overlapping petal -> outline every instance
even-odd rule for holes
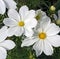
[[[0,42],[4,41],[7,37],[8,35],[8,31],[6,26],[3,26],[0,30]]]
[[[7,52],[4,48],[0,47],[0,59],[6,59],[7,55]]]
[[[60,30],[59,26],[55,25],[57,24],[51,23],[48,27],[47,32],[46,30],[47,36],[50,36],[58,34]]]
[[[24,34],[25,36],[29,37],[33,36],[34,33],[32,29],[28,28],[26,28]]]
[[[16,20],[9,18],[5,18],[3,21],[3,23],[7,26],[14,27],[12,26],[17,26],[17,24]]]
[[[29,46],[33,44],[37,41],[39,40],[35,38],[36,39],[32,38],[27,38],[23,40],[21,46],[21,47],[25,46]]]
[[[6,40],[2,42],[1,41],[0,46],[5,48],[6,50],[10,50],[14,48],[16,46],[14,42],[11,40]]]
[[[19,9],[19,13],[21,18],[21,20],[25,20],[25,18],[29,10],[29,8],[25,5],[23,6]]]
[[[6,8],[5,4],[3,0],[0,0],[0,14],[4,14],[6,10]]]
[[[19,27],[10,27],[8,30],[8,35],[9,37],[14,35],[18,28]]]
[[[18,27],[15,33],[15,36],[21,36],[24,32],[24,28],[22,27]]]
[[[53,53],[53,48],[51,44],[46,40],[44,42],[44,50],[43,50],[46,55],[52,55]]]
[[[13,9],[10,9],[8,12],[9,19],[10,18],[17,20],[15,21],[20,21],[20,17],[17,11]]]
[[[16,5],[17,5],[15,1],[13,0],[2,0],[4,1],[7,8],[12,9],[16,9],[17,8]]]
[[[43,52],[43,41],[39,40],[41,41],[37,41],[33,46],[33,48],[36,52],[37,57],[38,56],[42,54],[41,53]]]
[[[59,47],[60,45],[60,36],[58,35],[53,35],[55,36],[51,36],[47,38],[51,45],[55,47]]]
[[[28,28],[32,28],[36,27],[37,23],[37,20],[34,18],[29,18],[31,19],[27,19],[25,22],[25,26]]]

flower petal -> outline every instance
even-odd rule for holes
[[[6,10],[6,8],[5,4],[3,0],[0,0],[0,14],[4,14]]]
[[[0,59],[6,59],[7,55],[7,52],[4,48],[0,47]]]
[[[32,45],[37,41],[39,40],[37,39],[31,38],[27,38],[23,40],[21,46],[22,47],[27,46],[31,46]]]
[[[15,32],[15,36],[21,36],[24,32],[24,28],[20,27],[22,28],[18,27],[17,31]]]
[[[43,50],[46,55],[52,55],[53,53],[53,48],[49,42],[50,41],[45,40],[44,43],[44,50]]]
[[[32,29],[25,29],[24,35],[28,37],[31,37],[33,34],[34,33]]]
[[[48,37],[49,36],[50,36],[58,34],[60,30],[59,26],[55,25],[57,24],[52,23],[48,26],[48,30],[46,32]]]
[[[51,36],[47,38],[51,44],[51,45],[55,47],[59,47],[60,45],[60,36],[58,35],[54,35],[56,36]]]
[[[25,20],[25,17],[29,9],[27,9],[29,8],[25,5],[21,7],[19,11],[19,13],[21,17],[22,20]]]
[[[38,56],[42,54],[43,48],[43,42],[44,41],[41,40],[37,41],[33,46],[33,48],[36,52],[37,57]]]
[[[13,0],[4,0],[5,3],[7,8],[12,9],[16,9],[17,8],[16,4],[17,5],[15,1]]]
[[[44,18],[43,16],[40,22],[40,27],[45,30],[47,29],[48,25],[50,25],[51,20],[50,19],[48,16],[44,16]]]
[[[0,30],[0,42],[4,41],[7,37],[8,33],[7,34],[8,31],[6,26],[3,26]]]
[[[13,9],[10,9],[8,12],[8,16],[11,18],[17,20],[15,21],[20,21],[20,17],[17,11]]]
[[[57,20],[58,19],[56,15],[54,13],[53,15],[54,19]]]
[[[10,50],[14,48],[15,47],[15,43],[11,40],[6,40],[2,42],[1,41],[0,46],[6,48],[4,49]]]
[[[16,20],[9,18],[5,18],[3,21],[3,23],[7,26],[8,26],[12,27],[17,25],[17,24]]]
[[[29,18],[31,19],[27,19],[25,22],[25,26],[28,28],[34,28],[37,24],[37,20],[34,18]]]
[[[16,30],[17,32],[18,27],[10,27],[8,30],[8,35],[9,37],[15,35]]]
[[[31,10],[27,12],[25,19],[30,19],[35,17],[35,10]]]
[[[42,30],[46,31],[51,22],[50,18],[49,17],[45,15],[46,16],[42,17],[40,21],[39,20],[36,28],[37,29],[41,28]]]

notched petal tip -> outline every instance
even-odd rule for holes
[[[14,48],[16,45],[12,40],[7,40],[3,41],[1,44],[0,42],[0,46],[4,47],[6,50],[10,50]]]

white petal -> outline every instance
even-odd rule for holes
[[[7,37],[8,33],[6,32],[8,31],[6,26],[3,26],[0,30],[0,42],[4,41]]]
[[[49,26],[51,21],[49,17],[45,15],[46,16],[42,17],[37,26],[41,28],[45,31],[46,31],[48,26]]]
[[[57,20],[58,19],[56,15],[54,13],[53,15],[54,19]]]
[[[8,16],[11,18],[15,19],[17,21],[21,20],[20,19],[20,17],[17,11],[13,9],[10,9],[8,12]]]
[[[51,19],[49,17],[45,16],[44,16],[40,22],[42,23],[40,23],[44,30],[46,30],[48,25],[50,25]]]
[[[59,26],[55,25],[57,24],[52,23],[48,26],[48,30],[46,32],[48,37],[49,36],[50,36],[58,34],[60,30]]]
[[[21,17],[22,20],[25,20],[25,17],[29,9],[27,9],[29,8],[25,5],[21,7],[19,11],[19,13]]]
[[[25,19],[30,19],[35,17],[35,11],[33,10],[31,10],[27,12]]]
[[[47,14],[40,9],[39,8],[36,12],[36,16],[39,15],[43,16],[42,17],[46,15]]]
[[[58,35],[54,35],[56,36],[51,36],[47,38],[52,46],[57,47],[59,47],[60,45],[60,36]]]
[[[14,48],[15,47],[15,43],[11,40],[6,40],[2,42],[1,41],[0,46],[6,48],[4,49],[10,50]]]
[[[15,35],[16,30],[17,32],[18,27],[10,27],[8,30],[8,35],[9,37]]]
[[[14,9],[16,9],[17,8],[16,3],[14,0],[4,0],[5,3],[7,8]]]
[[[27,46],[31,46],[32,45],[37,41],[39,40],[37,39],[31,38],[27,38],[23,40],[21,46],[22,47]]]
[[[0,14],[4,14],[6,10],[6,8],[5,4],[3,0],[0,0]]]
[[[44,43],[44,53],[47,55],[52,55],[53,53],[53,48],[49,42],[50,41],[45,40]]]
[[[37,24],[37,20],[34,18],[29,18],[31,19],[27,19],[25,22],[25,26],[28,28],[34,28]]]
[[[33,48],[36,52],[36,54],[37,56],[41,55],[41,54],[43,50],[43,41],[40,40],[33,45]]]
[[[33,34],[34,33],[33,30],[28,28],[29,29],[25,29],[24,35],[28,37],[31,37]]]
[[[15,31],[15,36],[21,36],[24,32],[24,28],[20,27],[19,26],[16,32]]]
[[[47,15],[46,14],[45,12],[41,10],[42,17]]]
[[[7,52],[4,48],[0,47],[0,59],[6,59],[7,55]]]
[[[3,23],[7,26],[11,26],[9,27],[16,26],[17,26],[17,21],[13,19],[9,18],[5,18],[3,21]]]

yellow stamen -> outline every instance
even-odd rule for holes
[[[25,22],[22,21],[18,22],[18,25],[22,27],[23,25],[24,27],[24,23]]]
[[[40,15],[39,14],[35,17],[38,21],[40,19]]]
[[[44,32],[38,34],[38,36],[39,38],[44,40],[46,37],[46,33],[42,33]]]

